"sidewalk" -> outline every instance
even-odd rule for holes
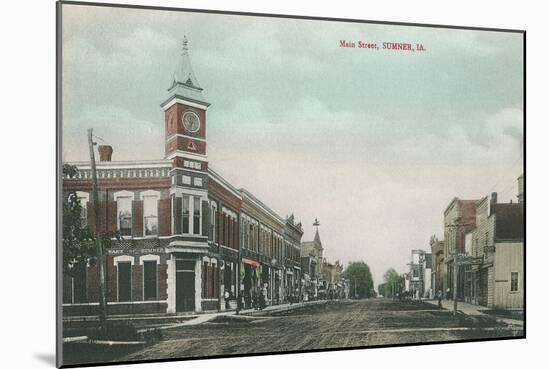
[[[235,310],[228,310],[220,312],[204,313],[193,315],[191,319],[181,323],[169,324],[160,327],[146,328],[137,331],[140,333],[155,330],[160,330],[176,328],[184,326],[189,326],[198,325],[212,320],[220,316],[230,316],[237,319],[257,319],[264,315],[276,312],[290,311],[295,309],[302,308],[306,306],[322,304],[328,302],[325,300],[297,303],[290,304],[290,303],[268,306],[262,310],[251,309],[241,310],[237,315]]]
[[[474,316],[493,316],[496,320],[498,322],[504,323],[510,326],[523,327],[524,325],[524,321],[520,320],[495,316],[491,313],[492,309],[484,306],[467,303],[458,301],[457,306],[457,310],[462,312],[467,315]],[[444,309],[452,311],[454,307],[452,300],[442,300],[442,305]],[[438,306],[437,300],[422,300],[425,302],[433,305]]]
[[[468,315],[484,315],[483,311],[487,311],[491,309],[484,306],[467,303],[459,301],[457,303],[457,310],[462,312]],[[453,300],[442,300],[442,305],[443,309],[450,310],[452,311],[454,308],[454,304]],[[438,306],[438,300],[422,300],[422,301],[433,305]]]
[[[241,310],[239,314],[242,315],[263,315],[269,313],[288,311],[300,308],[307,306],[317,305],[326,303],[330,300],[317,300],[315,301],[303,302],[290,304],[290,303],[275,305],[268,306],[262,310],[251,309]]]
[[[169,315],[165,314],[159,314],[123,315],[109,316],[108,321],[128,321],[139,322],[143,327],[138,329],[138,333],[143,333],[155,330],[162,330],[187,326],[198,325],[212,320],[221,316],[227,316],[244,319],[261,319],[261,316],[279,312],[289,311],[312,305],[324,304],[328,300],[319,300],[317,301],[294,303],[292,304],[288,303],[268,306],[262,310],[250,309],[241,310],[237,315],[236,310],[212,311],[197,313]],[[68,317],[63,320],[65,324],[83,323],[97,321],[97,317],[84,317]]]

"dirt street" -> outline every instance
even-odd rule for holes
[[[339,302],[331,302],[321,305],[307,307],[283,313],[275,313],[259,317],[240,318],[236,317],[218,317],[213,320],[199,325],[175,328],[163,331],[163,341],[119,358],[127,361],[189,357],[320,349],[343,347],[369,346],[437,341],[523,336],[523,329],[498,322],[490,316],[473,317],[461,315],[454,317],[449,310],[439,310],[432,305],[420,302],[405,302],[379,299],[374,300]]]

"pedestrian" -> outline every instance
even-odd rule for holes
[[[450,288],[448,287],[446,291],[446,299],[449,300],[451,295]]]
[[[438,302],[438,308],[441,309],[442,309],[442,291],[440,290],[438,290],[436,295]]]
[[[229,306],[230,294],[228,290],[225,290],[224,294],[225,306],[226,309],[229,309]]]
[[[255,309],[254,310],[258,308],[258,294],[255,288],[252,292],[251,301],[251,308]]]
[[[266,307],[267,295],[267,290],[266,285],[265,283],[262,289],[261,288],[259,309],[262,310]]]

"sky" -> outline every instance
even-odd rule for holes
[[[314,239],[313,221],[317,216],[326,257],[331,261],[366,261],[372,270],[376,287],[389,267],[405,273],[412,249],[428,249],[432,233],[443,239],[443,212],[454,197],[477,200],[496,190],[500,202],[516,201],[517,189],[516,180],[523,170],[523,36],[518,33],[443,29],[373,24],[79,6],[63,5],[62,58],[62,161],[88,160],[86,129],[90,128],[114,149],[113,160],[163,159],[164,153],[164,114],[159,104],[165,100],[180,53],[183,37],[187,36],[194,73],[210,106],[207,115],[208,164],[236,187],[248,189],[283,217],[292,214],[304,224],[304,241]],[[383,50],[382,42],[400,42],[423,45],[425,52]],[[376,43],[380,49],[340,48],[340,40]]]

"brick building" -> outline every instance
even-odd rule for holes
[[[443,292],[445,293],[448,288],[452,297],[453,293],[453,255],[465,254],[466,241],[466,234],[475,228],[476,224],[476,205],[478,200],[463,200],[455,197],[447,207],[444,213],[444,241],[443,254],[444,258],[443,273],[445,277],[443,281]],[[465,268],[459,265],[458,276],[457,295],[459,299],[464,300],[464,282]]]
[[[63,178],[63,193],[75,192],[83,205],[81,220],[88,225],[93,233],[110,235],[112,244],[106,255],[106,275],[108,310],[109,314],[198,312],[234,308],[239,300],[252,304],[252,297],[265,283],[269,292],[269,303],[279,303],[294,294],[300,281],[300,242],[302,234],[301,223],[295,223],[293,215],[283,219],[248,191],[236,188],[212,169],[208,161],[206,132],[209,103],[203,98],[202,90],[192,69],[186,40],[184,40],[181,56],[166,98],[161,105],[165,115],[165,157],[159,160],[112,162],[113,147],[100,145],[97,167],[99,202],[93,204],[90,162],[67,163],[78,167],[77,176]],[[64,276],[63,315],[96,315],[99,296],[97,265],[92,262],[85,265],[78,265],[72,277]],[[98,216],[99,230],[93,225]]]

